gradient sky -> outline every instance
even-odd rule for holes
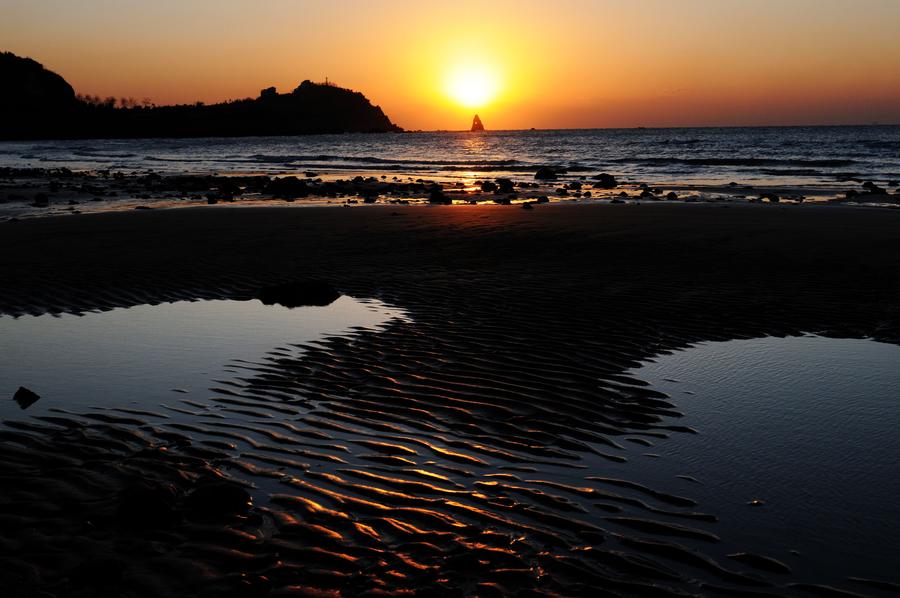
[[[474,110],[448,96],[447,80],[455,70],[475,69],[490,76],[497,95],[478,109],[488,129],[708,125],[900,123],[900,0],[639,0],[471,1],[331,0],[0,0],[0,49],[31,57],[64,76],[81,93],[149,98],[158,104],[253,97],[270,84],[286,92],[305,79],[324,80],[361,91],[406,129],[458,129],[468,127]]]

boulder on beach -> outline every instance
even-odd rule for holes
[[[601,173],[593,177],[597,182],[593,184],[594,188],[599,188],[612,189],[618,187],[618,181],[614,176],[607,173]]]
[[[868,193],[878,195],[883,195],[888,192],[874,183],[870,181],[863,183],[863,187]]]
[[[256,297],[267,306],[277,304],[290,308],[306,306],[326,306],[338,299],[341,295],[336,289],[327,282],[319,281],[295,281],[261,288]]]
[[[535,179],[540,180],[555,180],[557,177],[557,172],[555,168],[544,166],[538,169],[534,176]]]
[[[23,410],[28,408],[40,399],[39,395],[27,388],[20,386],[18,390],[14,394],[13,398]]]
[[[310,191],[309,187],[305,180],[298,179],[295,175],[271,179],[267,187],[266,191],[275,197],[285,199],[305,198],[309,195]]]
[[[514,193],[514,184],[511,179],[503,178],[496,178],[495,182],[500,193]]]
[[[452,199],[444,193],[441,186],[434,184],[429,190],[429,203],[443,205],[452,205]]]
[[[482,182],[480,187],[482,192],[487,193],[495,192],[498,190],[498,186],[496,183],[489,181]]]

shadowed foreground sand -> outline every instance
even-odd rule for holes
[[[383,593],[461,594],[540,593],[611,595],[828,591],[813,578],[793,576],[765,555],[728,559],[722,554],[737,551],[715,528],[715,507],[580,468],[585,453],[620,462],[623,441],[645,442],[664,454],[667,434],[690,432],[677,425],[678,405],[620,373],[643,359],[699,341],[811,332],[900,342],[900,212],[828,206],[682,205],[541,205],[534,210],[497,206],[178,210],[0,222],[0,313],[11,314],[82,311],[182,299],[251,297],[264,284],[293,279],[323,278],[348,295],[378,298],[407,310],[412,321],[308,346],[304,352],[271,354],[213,391],[221,405],[260,416],[260,428],[248,429],[204,417],[199,404],[197,426],[170,426],[156,413],[62,413],[56,418],[7,423],[0,436],[0,511],[0,584],[23,597],[36,587],[56,595],[297,595]],[[269,504],[256,500],[248,510],[241,483],[266,479],[282,488]],[[849,579],[840,588],[866,594],[889,586]],[[550,478],[574,470],[581,483],[567,485]]]

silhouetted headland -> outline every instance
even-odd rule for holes
[[[363,94],[327,83],[319,84],[306,80],[290,93],[278,93],[274,87],[264,89],[258,97],[207,105],[200,102],[188,105],[156,106],[148,102],[141,104],[133,100],[79,96],[65,79],[34,60],[0,52],[0,76],[5,92],[0,95],[0,139],[87,138],[190,137],[266,136],[358,132],[398,132],[403,129],[392,123],[379,106],[373,105]]]

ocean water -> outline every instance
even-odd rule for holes
[[[743,184],[822,187],[845,191],[848,179],[872,180],[884,185],[900,180],[900,126],[778,127],[492,131],[476,134],[464,132],[414,132],[398,134],[359,134],[219,139],[100,140],[0,142],[0,166],[116,170],[126,172],[155,171],[161,173],[262,173],[273,175],[314,171],[324,177],[336,178],[363,173],[389,173],[446,180],[502,176],[529,178],[540,165],[553,165],[567,168],[572,177],[608,171],[624,180],[662,185],[723,185],[733,181]]]

